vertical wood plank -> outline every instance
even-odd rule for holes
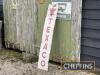
[[[5,33],[5,42],[6,48],[10,48],[17,49],[21,51],[26,52],[27,54],[29,53],[31,55],[35,54],[34,45],[34,33],[36,21],[36,11],[35,0],[3,0],[4,10],[4,23],[5,27],[4,25]]]
[[[1,32],[2,28],[2,21],[0,21],[0,49],[2,48],[2,37],[1,36],[2,36]]]

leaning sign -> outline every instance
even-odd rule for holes
[[[55,23],[57,15],[58,9],[58,4],[50,4],[48,8],[47,14],[44,25],[43,33],[42,37],[42,41],[40,49],[39,58],[38,63],[38,67],[39,69],[48,70],[48,64],[50,52],[52,43],[53,31],[54,31]]]

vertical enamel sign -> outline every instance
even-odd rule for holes
[[[57,16],[58,8],[58,4],[50,4],[47,11],[47,14],[44,25],[43,33],[42,37],[42,41],[39,54],[38,67],[39,69],[46,70],[47,72],[48,68],[48,65],[50,52],[51,48],[52,42],[53,33],[54,29]]]

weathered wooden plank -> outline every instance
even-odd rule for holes
[[[83,10],[82,15],[84,16],[81,18],[88,19],[96,19],[96,20],[100,19],[100,16],[97,15],[100,15],[100,10]]]
[[[100,22],[99,20],[89,19],[82,19],[82,27],[85,28],[98,29],[100,29],[100,24],[99,26]]]
[[[96,68],[100,68],[100,58],[98,57],[94,57],[86,54],[82,54],[81,57],[81,61],[97,61],[95,62],[96,64],[95,63]]]
[[[86,28],[82,28],[82,37],[90,38],[99,39],[100,39],[100,30],[96,29]]]
[[[34,33],[36,21],[36,15],[35,11],[36,7],[35,4],[35,0],[3,0],[4,10],[4,21],[5,37],[5,42],[6,48],[10,48],[17,49],[30,54],[34,54],[35,50],[34,52]]]
[[[95,61],[96,67],[100,67],[99,64],[100,66],[100,16],[99,18],[100,12],[100,0],[83,0],[83,12],[81,13],[83,13],[82,17],[83,15],[82,24],[82,44],[81,48],[82,47],[81,49],[82,53],[81,51],[82,56],[81,54],[81,60],[84,61]]]
[[[87,38],[82,38],[82,45],[91,47],[100,48],[100,39]]]
[[[70,20],[63,20],[61,19],[56,21],[56,24],[54,32],[53,41],[51,53],[50,57],[51,55],[51,58],[49,59],[56,61],[60,62],[62,57],[64,60],[71,61],[79,61],[80,59],[80,45],[81,29],[81,14],[82,4],[82,0],[65,0],[68,1],[72,1],[72,19]],[[36,37],[37,35],[36,40],[36,44],[35,46],[37,51],[37,55],[38,55],[39,49],[41,42],[42,33],[43,29],[44,21],[46,15],[47,9],[48,4],[51,3],[51,0],[47,0],[49,1],[43,3],[37,2],[38,6],[38,20],[36,28],[37,28],[36,31],[37,29],[36,34],[37,32]]]
[[[3,5],[1,3],[0,8],[0,20],[4,19],[3,18]]]
[[[100,0],[83,0],[83,9],[100,9]]]
[[[81,54],[84,54],[89,55],[95,57],[99,57],[100,59],[100,49],[98,48],[86,46],[82,45],[82,49]]]
[[[72,33],[71,37],[73,42],[74,42],[75,49],[73,50],[76,50],[74,56],[75,54],[74,58],[76,61],[80,61],[80,54],[81,50],[80,52],[81,48],[80,50],[81,40],[81,21],[82,7],[82,0],[78,0],[74,1],[76,0],[72,0],[73,4],[72,9],[72,26],[73,24],[72,29]],[[73,44],[72,43],[72,45],[73,45]]]
[[[2,46],[2,39],[1,38],[3,37],[1,37],[2,25],[2,21],[0,21],[0,50]]]
[[[1,4],[3,1],[4,0],[0,0]]]

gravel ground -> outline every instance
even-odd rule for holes
[[[26,63],[21,60],[17,59],[13,57],[9,57],[9,58],[5,56],[0,56],[0,75],[97,75],[92,73],[79,71],[72,72],[74,71],[66,71],[66,72],[61,70],[60,68],[61,67],[53,64],[49,64],[49,71],[48,72],[41,70],[37,69],[37,62],[31,63]]]

